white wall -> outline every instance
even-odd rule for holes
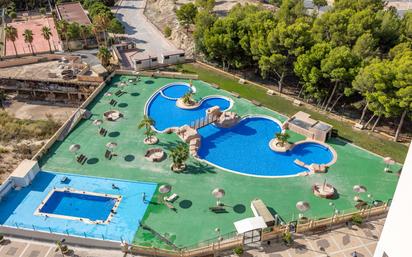
[[[412,256],[412,252],[410,248],[412,241],[410,234],[412,230],[412,146],[411,146],[404,165],[389,212],[383,230],[382,234],[375,251],[374,257],[383,257],[384,251],[388,257],[407,257]]]

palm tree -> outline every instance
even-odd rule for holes
[[[152,130],[151,129],[151,125],[152,127],[155,123],[154,120],[149,117],[150,116],[144,115],[143,119],[141,121],[138,125],[138,129],[140,129],[144,127],[145,127],[146,131]]]
[[[110,62],[110,58],[112,57],[111,52],[107,49],[109,48],[104,47],[100,47],[98,51],[97,56],[101,62],[103,66],[108,66],[108,65]]]
[[[86,48],[87,48],[88,43],[87,42],[87,38],[90,36],[91,32],[91,26],[87,25],[82,25],[84,24],[80,25],[79,31],[80,35],[83,40],[84,44],[83,42],[83,47]]]
[[[169,155],[172,160],[173,164],[172,166],[172,170],[180,170],[184,168],[185,166],[184,162],[189,158],[189,150],[187,146],[187,144],[181,143],[178,144],[178,145],[170,150],[170,154]]]
[[[42,27],[41,31],[43,32],[41,33],[44,38],[45,39],[47,40],[49,45],[49,50],[51,54],[52,52],[52,47],[51,49],[50,39],[52,35],[51,30],[49,27],[46,26]]]
[[[34,54],[34,50],[32,45],[33,39],[33,34],[32,30],[28,29],[25,29],[23,34],[22,34],[24,38],[25,43],[28,43],[32,52],[33,56]]]
[[[11,41],[13,44],[16,56],[17,57],[18,55],[16,47],[15,42],[18,37],[17,29],[15,27],[11,26],[6,26],[5,28],[5,32],[6,40]]]
[[[64,37],[65,41],[65,45],[69,50],[68,42],[69,38],[68,33],[68,26],[69,26],[68,22],[64,20],[59,20],[57,24],[57,29],[60,35]]]
[[[103,32],[106,46],[107,46],[107,30],[110,24],[111,20],[111,19],[107,13],[100,13],[102,14],[95,15],[93,18],[93,23],[96,28],[99,32]]]
[[[189,105],[194,103],[194,100],[192,99],[193,93],[191,92],[189,92],[185,94],[182,98],[182,102]]]
[[[278,141],[279,145],[283,147],[286,142],[287,142],[290,136],[289,134],[285,132],[286,133],[278,132],[280,133],[276,133],[275,136]]]

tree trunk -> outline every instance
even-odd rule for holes
[[[34,50],[32,44],[32,43],[29,44],[30,46],[33,57],[35,54],[34,55]]]
[[[376,120],[371,130],[373,133],[375,129],[379,121],[380,121],[381,115],[379,115]]]
[[[374,113],[372,116],[367,122],[364,127],[367,129],[367,128],[370,123],[374,118],[376,116]]]
[[[18,55],[15,43],[16,42],[12,41],[13,43],[14,48],[16,57],[18,57]]]
[[[322,106],[321,104],[321,109],[323,109],[325,107],[327,99],[327,96],[326,96],[323,101]]]
[[[327,110],[327,108],[330,104],[332,100],[338,86],[338,81],[336,81],[331,94],[324,109],[325,110]]]
[[[303,93],[304,87],[305,86],[302,86],[299,92],[298,97],[299,98],[301,98],[301,94]],[[320,102],[319,100],[318,102]]]
[[[88,47],[87,42],[87,38],[85,37],[82,39],[84,40],[83,45],[84,43],[84,48],[87,48]]]
[[[368,101],[363,109],[362,114],[359,121],[359,124],[362,124],[364,118],[367,110],[368,108],[369,103],[368,104]]]
[[[50,40],[48,40],[49,50],[51,54],[52,52],[52,48],[51,47]]]
[[[329,111],[332,112],[333,109],[343,95],[344,94],[340,94],[332,105],[332,106]]]
[[[280,94],[282,93],[283,87],[283,83],[286,73],[287,72],[282,72],[280,77],[278,81],[278,89]]]
[[[402,128],[404,121],[405,118],[407,113],[407,110],[404,110],[404,112],[402,114],[400,122],[398,127],[396,131],[394,141],[397,142]]]

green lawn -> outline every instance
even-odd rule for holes
[[[243,97],[247,99],[255,99],[262,103],[265,106],[275,111],[288,116],[291,116],[300,110],[311,114],[313,118],[326,122],[332,125],[338,132],[339,137],[351,142],[368,150],[383,156],[390,156],[398,162],[403,163],[406,157],[408,147],[403,144],[383,139],[380,137],[375,136],[368,131],[362,131],[354,130],[351,125],[344,122],[329,118],[322,114],[304,107],[298,107],[292,104],[292,102],[280,96],[270,96],[266,94],[266,90],[257,86],[251,85],[245,85],[239,84],[236,80],[225,75],[196,64],[183,64],[183,70],[189,72],[198,74],[201,80],[211,83],[216,83],[223,89],[239,93]]]
[[[330,216],[333,210],[329,205],[330,200],[315,197],[311,191],[313,183],[322,183],[325,179],[336,187],[340,196],[333,201],[338,209],[344,212],[353,211],[355,202],[352,200],[355,195],[352,189],[355,184],[365,185],[374,198],[385,201],[392,197],[399,177],[394,173],[383,173],[385,165],[381,157],[368,152],[340,139],[332,139],[327,142],[336,150],[339,158],[326,174],[318,174],[304,177],[270,178],[260,178],[236,174],[222,170],[193,158],[189,158],[187,171],[179,174],[170,171],[171,161],[168,159],[159,163],[151,163],[143,157],[149,146],[143,144],[143,131],[137,129],[137,125],[143,117],[145,104],[150,96],[165,84],[181,80],[162,78],[156,79],[145,77],[136,85],[130,85],[124,88],[128,93],[120,97],[103,95],[107,92],[115,92],[119,89],[113,84],[121,80],[128,81],[128,76],[115,76],[109,84],[88,107],[92,114],[91,120],[82,120],[63,142],[57,142],[41,160],[42,169],[52,171],[142,181],[155,182],[160,185],[166,183],[173,187],[172,191],[180,196],[174,204],[178,211],[174,212],[161,204],[157,204],[158,196],[155,196],[146,213],[143,222],[167,238],[179,247],[186,247],[208,239],[216,237],[215,228],[220,227],[222,234],[234,231],[234,221],[253,216],[250,206],[251,199],[261,198],[271,210],[279,215],[285,222],[296,218],[298,213],[295,207],[297,201],[308,201],[312,208],[305,214],[309,217],[316,219]],[[255,106],[245,99],[231,97],[234,101],[233,111],[242,116],[249,114],[269,115],[283,121],[287,118],[267,108]],[[124,113],[124,118],[117,122],[104,122],[102,126],[109,131],[105,138],[97,134],[97,127],[92,124],[92,119],[103,119],[103,113],[113,108],[108,103],[113,98],[118,101],[117,109]],[[276,98],[266,98],[264,92],[248,86],[240,86],[223,77],[218,80],[222,87],[226,84],[228,89],[238,89],[242,95],[251,94],[255,89],[260,101],[277,105]],[[226,192],[223,202],[228,206],[228,213],[214,214],[207,209],[216,203],[210,192],[217,187],[224,188]],[[150,246],[167,247],[152,234],[146,230],[138,229],[133,243]],[[197,90],[196,96],[218,95],[231,96],[227,91],[216,89],[199,80],[192,81]],[[88,156],[90,161],[82,166],[75,162],[73,154],[68,151],[70,144],[81,143],[81,152]],[[181,140],[174,134],[158,134],[160,141],[157,146],[167,149]],[[104,159],[105,145],[110,141],[118,142],[118,146],[115,150],[118,155],[111,160]],[[291,133],[293,141],[302,140],[302,135]],[[394,170],[398,170],[400,166],[394,165]]]

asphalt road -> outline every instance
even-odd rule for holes
[[[147,0],[124,0],[119,3],[116,15],[125,27],[125,34],[127,34],[130,40],[137,43],[139,48],[142,48],[144,54],[154,55],[159,56],[163,52],[174,51],[178,49],[165,38],[161,32],[148,20],[144,14],[144,8]]]

